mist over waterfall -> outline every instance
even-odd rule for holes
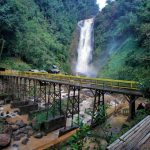
[[[78,55],[76,64],[75,71],[76,75],[84,75],[90,77],[96,77],[97,73],[97,71],[93,64],[92,63],[92,56],[94,41],[93,29],[94,23],[94,18],[90,18],[90,19],[83,20],[78,23],[78,25],[80,29],[80,37],[77,51]],[[99,5],[99,9],[101,10],[106,4],[106,0],[97,0],[97,5]]]
[[[80,28],[80,38],[78,47],[77,52],[78,52],[78,56],[76,66],[76,74],[78,75],[95,76],[95,73],[94,68],[91,63],[92,61],[93,42],[94,42],[93,30],[94,18],[89,19],[83,20],[78,23],[78,25]]]

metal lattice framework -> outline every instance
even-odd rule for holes
[[[37,73],[21,72],[5,71],[7,72],[0,72],[0,90],[1,94],[12,94],[12,100],[27,100],[31,99],[35,102],[43,102],[46,108],[50,108],[52,112],[53,116],[65,114],[67,117],[71,117],[73,126],[74,115],[77,114],[78,121],[79,123],[80,105],[80,91],[83,89],[90,89],[93,94],[93,98],[94,98],[93,102],[92,117],[92,124],[95,124],[96,122],[95,114],[98,112],[100,107],[104,108],[104,95],[106,92],[121,93],[127,96],[127,99],[129,103],[130,118],[133,118],[135,114],[135,100],[140,96],[142,96],[142,94],[138,88],[138,82],[128,81],[115,80],[105,79],[93,79],[81,77],[68,76],[62,75],[57,75]],[[62,102],[63,102],[61,94],[62,94],[62,87],[66,87],[68,95],[67,96],[67,104],[66,109],[62,108]]]

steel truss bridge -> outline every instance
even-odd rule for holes
[[[47,105],[52,107],[54,111],[56,111],[61,115],[62,113],[66,115],[66,118],[71,116],[72,120],[72,126],[73,124],[74,114],[78,114],[79,118],[80,108],[80,95],[82,89],[89,89],[93,95],[92,120],[93,126],[96,122],[95,114],[99,111],[100,106],[104,107],[105,102],[104,95],[107,93],[115,93],[122,94],[126,96],[129,103],[129,119],[133,119],[135,115],[135,102],[137,98],[142,96],[142,92],[140,91],[138,82],[107,79],[99,78],[91,78],[75,76],[66,75],[58,74],[38,73],[30,72],[21,72],[11,71],[0,71],[0,93],[5,94],[12,94],[12,101],[16,99],[22,100],[26,100],[30,97],[34,97],[33,98],[35,102],[39,96]],[[61,92],[64,87],[67,89],[67,104],[64,112],[62,109],[62,92]],[[53,117],[55,117],[55,113],[54,115]]]

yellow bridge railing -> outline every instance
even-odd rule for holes
[[[90,78],[78,76],[65,75],[61,74],[54,74],[44,73],[26,72],[21,72],[10,70],[6,71],[0,71],[0,75],[18,76],[24,77],[28,77],[37,78],[53,80],[65,82],[74,84],[83,85],[87,85],[103,87],[119,89],[136,90],[140,90],[139,87],[139,83],[134,81],[115,80],[111,79],[97,78]]]

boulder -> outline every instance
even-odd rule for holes
[[[27,125],[22,121],[24,120],[17,120],[16,123],[17,126],[18,124],[19,128],[25,127]]]
[[[43,132],[41,132],[43,136],[47,136],[47,133]]]
[[[15,136],[19,135],[20,134],[20,130],[19,129],[13,132],[14,137]]]
[[[0,134],[0,147],[5,147],[9,145],[11,141],[11,138],[9,134]]]
[[[3,117],[4,116],[4,112],[1,112],[0,115],[1,116]]]
[[[15,144],[12,145],[13,149],[15,150],[19,150],[19,145],[15,143]]]
[[[27,137],[23,139],[21,143],[24,145],[26,145],[28,143],[29,139]]]
[[[43,137],[43,134],[40,132],[36,133],[35,133],[34,137],[39,139]]]
[[[34,130],[29,130],[27,136],[28,134],[28,137],[32,136],[34,132],[32,131]]]
[[[140,103],[137,108],[137,110],[140,110],[145,109],[145,104],[144,103]]]
[[[29,124],[28,126],[26,126],[27,131],[28,130],[32,130],[32,128]]]
[[[14,110],[14,114],[15,113],[19,115],[21,115],[20,110]]]
[[[21,136],[19,135],[15,136],[13,138],[14,141],[19,141],[21,138]]]
[[[27,131],[25,127],[18,129],[19,131],[17,132],[27,134]]]
[[[20,128],[16,125],[11,125],[13,131],[15,131]]]
[[[6,125],[3,131],[3,133],[8,134],[10,134],[11,136],[12,132],[12,127],[10,125]]]
[[[27,134],[22,133],[20,134],[19,134],[21,138],[25,136]]]

